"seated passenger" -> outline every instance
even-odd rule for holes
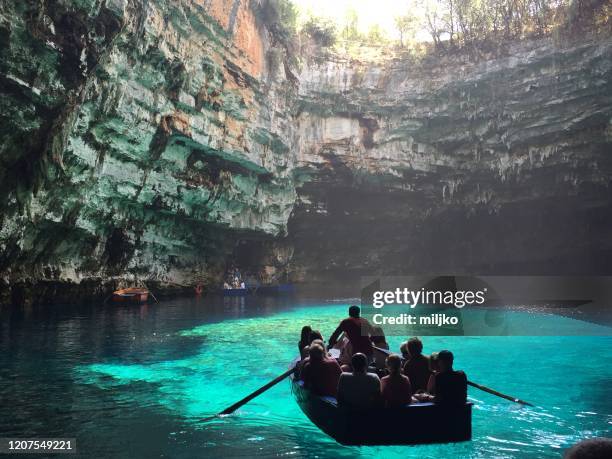
[[[308,345],[302,349],[301,358],[300,360],[296,362],[295,369],[295,373],[300,380],[302,379],[301,374],[304,367],[306,363],[310,361],[310,356],[309,358],[310,350],[310,346]]]
[[[410,353],[409,355],[407,344],[408,346],[408,341],[404,341],[400,346],[400,351],[402,355],[402,359],[407,360],[410,358]]]
[[[409,378],[401,374],[401,358],[395,354],[387,356],[386,363],[389,374],[381,379],[381,392],[383,401],[386,408],[396,408],[411,403],[412,391]]]
[[[388,350],[389,346],[386,341],[383,329],[379,326],[374,326],[372,329],[372,333],[371,340],[373,345],[378,348]],[[374,364],[379,374],[384,373],[384,369],[386,368],[386,363],[387,353],[382,352],[374,349]]]
[[[434,394],[422,394],[416,397],[421,401],[431,401],[442,404],[462,404],[466,402],[467,398],[467,377],[463,371],[455,371],[453,368],[453,353],[447,350],[443,350],[438,353],[438,362],[439,372],[434,376],[433,388]]]
[[[325,350],[325,345],[323,340],[318,339],[314,339],[311,344],[304,347],[303,350],[304,357],[296,364],[296,371],[299,376],[299,379],[301,379],[301,372],[307,362],[308,363],[310,360],[310,349],[312,345],[316,344],[320,346]],[[328,353],[324,353],[326,358],[332,358]]]
[[[435,375],[439,372],[438,357],[438,352],[433,352],[430,357],[430,368],[431,374],[428,381],[427,388],[426,392],[430,394],[435,394]]]
[[[372,329],[371,342],[377,347],[388,350],[389,348],[383,329],[379,326],[374,326]]]
[[[340,350],[340,356],[338,360],[342,367],[344,371],[351,371],[350,365],[353,353],[352,346],[346,336],[343,336],[336,344],[334,347]]]
[[[380,402],[380,378],[375,374],[371,373],[367,373],[368,360],[365,354],[357,353],[352,358],[352,373],[342,373],[339,380],[337,397],[339,406],[344,406],[359,409],[368,409],[377,406]]]
[[[438,363],[439,371],[434,380],[435,388],[435,394],[434,403],[465,403],[467,399],[467,375],[462,371],[457,371],[453,369],[453,363],[454,357],[451,351],[445,350],[438,352]]]
[[[309,360],[304,365],[301,371],[301,378],[304,382],[304,386],[318,395],[336,397],[339,379],[342,372],[338,363],[333,359],[327,359],[324,347],[317,343],[312,343],[309,349]]]
[[[309,336],[310,343],[311,343],[315,340],[319,340],[323,341],[323,338],[321,333],[317,330],[312,330]]]
[[[300,340],[298,343],[298,349],[300,354],[300,358],[303,359],[305,358],[307,354],[305,349],[310,343],[310,335],[313,329],[307,325],[302,327],[300,338]]]
[[[422,355],[422,351],[423,347],[422,343],[418,337],[413,337],[408,340],[407,347],[409,358],[405,363],[403,369],[403,373],[409,378],[414,392],[422,392],[426,391],[429,378],[431,373],[430,369],[429,358]]]

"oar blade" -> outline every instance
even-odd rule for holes
[[[218,413],[215,417],[232,414],[235,411],[242,406],[280,382],[295,372],[295,367],[291,367],[291,368],[282,374],[278,376],[266,384],[237,402],[226,408],[222,411]]]

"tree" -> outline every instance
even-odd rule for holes
[[[442,37],[445,31],[444,22],[444,5],[436,0],[419,0],[418,5],[422,10],[424,18],[424,28],[428,31],[431,36],[436,48],[442,48]]]
[[[302,29],[303,32],[310,37],[319,45],[323,47],[330,47],[334,45],[336,41],[338,32],[335,24],[332,20],[325,18],[321,18],[311,17],[304,25]]]
[[[403,47],[405,44],[404,39],[412,39],[414,35],[417,22],[417,18],[413,15],[407,14],[403,15],[394,17],[395,26],[399,33],[400,37],[400,45]]]
[[[348,8],[345,17],[345,24],[343,28],[342,34],[343,38],[347,41],[358,41],[361,37],[358,28],[358,14],[354,8]]]
[[[369,29],[367,33],[367,41],[371,44],[379,44],[386,41],[386,35],[385,33],[379,24],[373,24]]]

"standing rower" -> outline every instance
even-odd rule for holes
[[[368,358],[368,362],[372,363],[373,355],[373,346],[369,336],[372,334],[372,326],[366,319],[360,317],[360,307],[353,305],[348,309],[349,317],[341,321],[337,328],[330,337],[328,343],[330,348],[335,345],[341,333],[344,332],[348,339],[351,345],[353,354],[362,353]]]

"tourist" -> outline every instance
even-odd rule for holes
[[[314,340],[319,340],[323,341],[323,337],[320,331],[318,330],[312,330],[309,336],[309,340],[311,344]]]
[[[383,401],[386,408],[397,408],[410,403],[412,395],[412,390],[409,378],[401,374],[401,359],[399,355],[395,354],[390,354],[386,360],[386,364],[389,374],[381,379],[381,392]]]
[[[402,355],[402,359],[404,360],[408,360],[410,357],[410,355],[408,351],[408,341],[404,341],[400,346],[400,351]]]
[[[295,374],[299,380],[303,378],[301,376],[304,365],[310,361],[310,345],[308,345],[303,348],[301,353],[300,356],[300,360],[296,362],[295,367]]]
[[[312,343],[309,348],[309,361],[305,363],[301,371],[300,377],[304,382],[304,387],[310,390],[317,395],[336,397],[339,379],[342,372],[338,363],[333,359],[327,358],[324,346],[318,343]]]
[[[435,394],[435,375],[439,372],[438,357],[438,352],[433,352],[430,357],[430,368],[431,374],[427,384],[427,388],[426,392],[430,394]]]
[[[325,346],[322,339],[314,339],[311,343],[303,348],[303,357],[296,365],[296,374],[301,375],[302,369],[306,363],[310,361],[310,348],[314,345],[320,345],[325,351]],[[326,358],[331,358],[327,352],[326,354]]]
[[[388,350],[389,348],[383,329],[379,326],[373,326],[372,329],[372,333],[371,340],[373,344],[377,347]]]
[[[442,404],[462,404],[466,402],[467,398],[467,379],[466,374],[462,371],[457,371],[453,369],[453,362],[454,358],[452,352],[446,350],[438,352],[438,366],[439,370],[434,379],[433,394],[419,394],[415,396],[421,401],[431,401]]]
[[[368,360],[366,355],[362,353],[356,353],[352,358],[352,373],[344,372],[340,375],[337,394],[338,402],[339,406],[343,406],[362,410],[366,410],[377,406],[380,402],[380,378],[375,374],[367,372],[368,364]]]
[[[345,371],[351,371],[350,365],[353,354],[352,347],[347,337],[343,334],[339,341],[335,344],[335,348],[340,350],[340,354],[338,360],[344,372]]]
[[[389,345],[386,341],[385,335],[383,329],[379,326],[374,326],[372,329],[372,333],[371,340],[374,347],[377,348],[387,350],[389,349]],[[374,364],[379,374],[379,375],[383,374],[386,367],[386,359],[388,354],[374,349]]]
[[[313,329],[308,325],[302,327],[300,339],[298,343],[298,349],[300,354],[300,358],[303,359],[307,356],[306,348],[310,343],[310,335]]]
[[[365,355],[370,363],[373,358],[373,347],[370,339],[372,328],[369,322],[365,319],[360,317],[360,308],[355,305],[349,306],[349,317],[341,321],[339,325],[330,338],[328,343],[330,348],[335,345],[341,333],[344,332],[351,344],[354,353],[361,353]]]
[[[431,373],[429,359],[422,355],[423,344],[418,337],[413,337],[408,340],[407,345],[407,349],[409,357],[405,363],[403,368],[403,372],[409,379],[411,383],[413,391],[418,392],[422,392],[426,391],[429,378]]]
[[[601,437],[592,438],[581,440],[566,451],[563,457],[565,459],[597,459],[612,458],[612,439]]]

